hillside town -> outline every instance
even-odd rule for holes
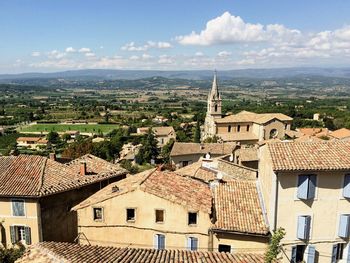
[[[333,131],[323,128],[309,128],[291,129],[292,117],[279,113],[255,113],[247,111],[223,115],[222,110],[222,100],[216,72],[207,100],[205,123],[199,128],[200,142],[177,142],[176,132],[172,126],[154,126],[138,128],[134,137],[146,136],[139,144],[126,142],[122,146],[119,160],[106,161],[90,153],[71,159],[62,157],[53,152],[46,156],[12,153],[8,156],[0,156],[0,170],[1,244],[5,248],[21,245],[26,250],[17,262],[258,262],[268,262],[267,257],[274,252],[270,262],[350,262],[349,236],[350,232],[350,155],[349,132],[345,128]],[[17,142],[18,147],[36,148],[49,141],[39,137],[18,137]],[[125,160],[134,166],[141,154],[146,163],[142,171],[133,171],[123,166]],[[79,136],[79,132],[71,132],[71,136]],[[164,155],[167,147],[168,158]],[[322,136],[330,136],[325,141]]]

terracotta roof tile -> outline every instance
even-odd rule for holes
[[[209,152],[214,155],[224,155],[232,153],[233,150],[236,144],[234,143],[191,143],[175,142],[172,149],[170,156],[184,155],[191,154],[203,154],[203,155]]]
[[[196,210],[201,210],[210,213],[212,197],[210,190],[207,184],[188,177],[181,176],[173,172],[159,171],[152,169],[129,177],[123,180],[107,186],[90,197],[72,209],[76,210],[114,197],[138,189],[167,200]],[[119,191],[112,191],[117,188]]]
[[[83,176],[70,167],[42,156],[28,155],[20,155],[18,156],[0,157],[0,196],[7,196],[39,197],[73,189],[109,178],[125,175],[127,170],[121,169],[95,175],[89,175]]]
[[[150,249],[128,248],[107,247],[97,246],[82,245],[67,243],[43,242],[32,246],[27,250],[23,257],[16,261],[18,263],[40,262],[51,263],[57,262],[68,263],[109,263],[113,262],[126,263],[142,262],[147,263],[164,263],[168,262],[177,263],[187,262],[188,263],[247,263],[264,263],[264,254],[254,254],[250,253],[244,254],[239,253],[235,254],[212,252],[181,250],[160,250]]]
[[[300,170],[345,170],[350,169],[350,144],[342,141],[327,141],[325,142],[285,142],[268,144],[268,148],[271,156],[272,162],[273,170],[277,171]]]
[[[350,130],[345,128],[341,128],[341,129],[336,130],[330,133],[330,136],[338,139],[341,139],[350,137]]]
[[[174,133],[176,132],[172,126],[164,126],[162,127],[152,127],[152,130],[156,136],[166,136],[173,132]],[[137,129],[141,133],[146,134],[148,131],[150,127],[142,127]]]
[[[245,111],[243,111],[236,114],[229,115],[223,118],[214,120],[217,123],[232,123],[237,122],[247,123],[252,122],[260,124],[263,124],[269,121],[274,119],[278,119],[282,121],[289,121],[293,120],[292,118],[286,115],[279,113],[256,113]]]
[[[232,181],[221,183],[213,189],[214,193],[214,199],[216,215],[216,221],[213,228],[221,230],[266,235],[268,234],[268,227],[265,221],[257,186],[255,181],[247,181],[235,180],[237,181]]]

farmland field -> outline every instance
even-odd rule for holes
[[[18,131],[21,133],[32,132],[48,132],[52,131],[59,132],[74,131],[78,131],[82,133],[97,133],[101,132],[103,133],[107,133],[119,127],[118,125],[114,124],[33,124],[35,125],[30,125],[22,128]]]

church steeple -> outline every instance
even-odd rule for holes
[[[221,117],[221,97],[218,86],[217,75],[216,70],[215,72],[211,90],[210,91],[208,98],[208,102],[207,115],[210,115],[216,118]]]

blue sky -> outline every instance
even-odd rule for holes
[[[350,58],[350,1],[332,0],[285,1],[270,0],[266,1],[220,0],[147,0],[110,1],[102,0],[0,0],[0,73],[10,73],[39,71],[44,72],[72,69],[91,68],[144,69],[214,69],[255,68],[301,66],[349,66]]]

